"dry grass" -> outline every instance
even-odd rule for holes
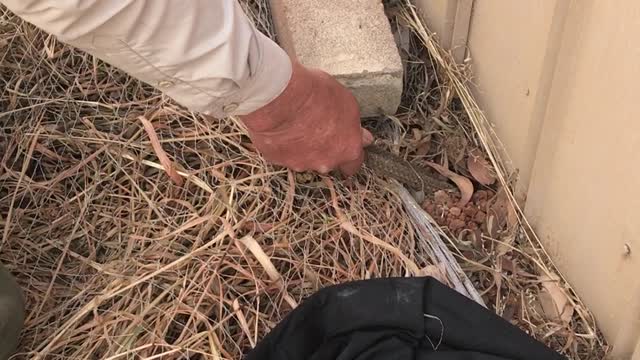
[[[145,358],[238,359],[293,307],[321,286],[370,277],[403,276],[428,267],[423,249],[396,193],[385,182],[365,171],[355,179],[340,182],[307,174],[294,174],[266,164],[254,151],[242,128],[232,119],[214,120],[190,113],[141,83],[79,51],[66,47],[0,8],[0,226],[2,237],[0,259],[17,277],[27,297],[28,315],[18,358],[103,358],[114,359]],[[455,238],[450,245],[489,306],[502,315],[512,299],[518,299],[518,311],[509,318],[537,338],[573,358],[600,359],[605,347],[587,310],[571,295],[576,311],[569,323],[551,322],[539,313],[540,269],[553,269],[536,243],[526,241],[522,231],[511,231],[508,244],[504,237],[487,242],[507,243],[499,253],[493,245],[481,259],[469,255]],[[429,48],[409,33],[411,61],[403,114],[375,125],[384,145],[415,161],[416,143],[407,140],[412,128],[420,127],[434,138],[428,159],[442,159],[445,138],[456,134],[477,142],[478,134],[462,103],[452,97],[457,90],[442,65],[448,60],[428,59]],[[273,36],[266,6],[258,0],[244,4],[262,30]],[[503,258],[516,259],[523,273],[509,274],[501,270]],[[425,92],[428,73],[439,73]],[[161,166],[167,156],[174,170]],[[151,142],[155,133],[160,147]]]

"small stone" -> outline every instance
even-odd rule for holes
[[[464,210],[464,214],[470,217],[475,217],[476,214],[478,210],[475,208],[471,206],[467,206]]]
[[[447,204],[451,202],[451,198],[445,191],[441,190],[440,190],[434,193],[434,197],[435,203],[439,205],[443,205]]]
[[[453,232],[454,232],[461,229],[465,227],[466,223],[464,221],[457,219],[455,219],[450,222],[449,223],[449,229]]]
[[[483,224],[486,219],[486,215],[483,211],[479,211],[475,214],[474,221],[478,224]]]

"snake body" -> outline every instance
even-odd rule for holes
[[[383,177],[392,178],[409,187],[416,191],[433,192],[440,190],[448,190],[455,188],[444,179],[447,179],[424,168],[412,164],[402,158],[391,153],[375,145],[371,145],[366,148],[366,155],[365,164],[378,175]]]

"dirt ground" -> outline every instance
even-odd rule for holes
[[[152,88],[82,52],[63,45],[0,7],[0,260],[17,278],[26,296],[28,315],[18,358],[68,359],[89,358],[238,359],[296,305],[322,286],[360,279],[412,274],[400,254],[431,275],[439,266],[426,261],[402,202],[387,181],[367,169],[351,180],[292,173],[265,163],[252,147],[243,127],[233,119],[211,119],[185,110]],[[466,83],[467,69],[455,68],[425,43],[425,35],[398,1],[387,8],[406,68],[404,102],[398,114],[364,122],[377,136],[377,144],[414,164],[441,170],[454,189],[414,195],[448,236],[449,247],[489,307],[542,342],[573,359],[603,359],[607,347],[588,310],[555,271],[540,245],[531,237],[509,194],[513,174],[497,163],[460,87]],[[260,29],[274,37],[265,1],[243,2]],[[168,172],[160,157],[166,156],[173,169]],[[158,135],[159,152],[148,134]],[[347,225],[357,229],[360,235],[344,230]]]

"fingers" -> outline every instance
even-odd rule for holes
[[[364,148],[373,143],[374,139],[373,135],[367,130],[361,127],[360,132],[360,138],[354,138],[350,136],[351,140],[351,144],[348,149],[328,148],[314,149],[310,154],[305,151],[304,147],[296,152],[297,157],[290,156],[286,158],[281,154],[274,152],[263,152],[263,156],[270,162],[282,166],[286,167],[296,172],[313,171],[325,175],[329,174],[333,170],[339,170],[344,176],[349,177],[355,175],[361,168],[365,157]],[[267,144],[263,147],[268,149]]]
[[[363,148],[372,144],[374,139],[373,135],[366,129],[362,128],[362,138]]]
[[[349,177],[355,175],[360,169],[364,161],[365,154],[363,148],[372,144],[374,140],[373,136],[367,129],[361,128],[362,143],[362,147],[356,159],[343,162],[337,168],[344,176]],[[318,172],[325,175],[329,173],[332,169],[326,166],[320,166],[314,170]]]
[[[328,166],[320,166],[315,170],[321,174],[325,175],[329,173],[331,170],[332,169]]]
[[[365,153],[363,149],[362,149],[359,154],[358,158],[354,160],[345,162],[339,166],[339,170],[344,176],[349,177],[355,175],[359,171],[362,166],[365,157]],[[367,129],[362,128],[362,144],[363,148],[368,146],[372,144],[374,140],[373,135]]]
[[[349,177],[355,175],[360,169],[364,160],[364,155],[365,157],[364,151],[361,151],[359,157],[356,159],[351,161],[345,162],[340,165],[338,169],[344,176]]]

